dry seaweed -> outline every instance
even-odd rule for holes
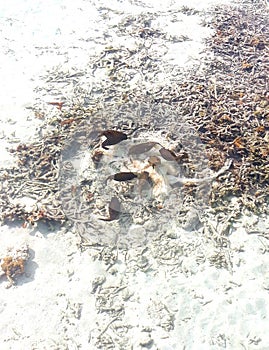
[[[167,38],[157,29],[150,27],[150,19],[146,14],[138,18],[130,17],[125,24],[119,23],[118,28],[120,35],[135,36],[137,40],[137,50],[131,50],[125,47],[106,47],[99,56],[92,57],[90,68],[96,75],[100,71],[106,71],[108,80],[94,82],[90,95],[79,86],[73,102],[52,102],[58,109],[57,114],[48,115],[37,107],[35,112],[46,116],[42,140],[28,145],[22,144],[10,151],[17,156],[17,167],[1,170],[0,177],[2,183],[0,196],[1,206],[0,220],[6,221],[19,219],[32,224],[39,220],[53,220],[63,222],[66,218],[61,206],[63,198],[59,194],[59,167],[61,155],[75,132],[85,132],[92,135],[87,143],[94,147],[99,130],[118,131],[119,138],[103,133],[107,138],[103,146],[114,145],[138,130],[147,130],[152,133],[162,130],[167,134],[168,143],[177,140],[179,148],[170,151],[169,143],[159,150],[164,160],[173,160],[175,155],[178,161],[188,164],[189,148],[195,149],[198,144],[192,144],[192,135],[178,124],[179,116],[182,122],[192,126],[195,134],[199,136],[210,169],[217,173],[224,165],[227,159],[233,160],[229,170],[219,175],[215,180],[210,193],[211,206],[220,211],[229,208],[231,198],[235,196],[239,198],[241,207],[257,212],[266,212],[269,193],[269,152],[268,143],[269,139],[268,46],[269,37],[268,12],[263,2],[256,6],[245,1],[245,6],[215,7],[210,22],[204,24],[214,29],[214,35],[207,40],[206,52],[214,52],[214,59],[205,60],[203,71],[198,67],[184,72],[164,61],[162,52],[154,51],[150,46],[155,39],[164,45],[166,40],[172,41],[176,38]],[[143,143],[133,145],[128,154],[142,154],[151,150],[158,142],[154,139]],[[160,63],[170,75],[170,84],[157,83]],[[135,86],[128,85],[132,77],[141,72],[147,77],[147,86],[143,85],[143,81]],[[197,148],[197,163],[193,156],[188,166],[190,175],[197,170],[201,153]],[[103,154],[100,149],[91,155],[96,167],[101,166]],[[30,210],[21,203],[13,200],[28,197],[36,202]],[[185,183],[186,196],[195,195],[197,186],[193,182],[190,187]],[[51,85],[66,73],[54,71],[54,78],[46,77]],[[169,107],[169,112],[165,116],[161,111]],[[184,184],[179,182],[180,187]]]

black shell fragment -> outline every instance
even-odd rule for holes
[[[168,161],[177,161],[177,157],[175,153],[174,152],[167,149],[163,147],[159,150],[159,152],[164,159]]]
[[[109,217],[107,218],[100,218],[100,220],[105,221],[110,221],[117,220],[119,217],[121,210],[121,205],[117,197],[112,197],[111,202],[110,200],[108,211],[109,209]]]
[[[109,149],[106,146],[114,145],[122,141],[127,139],[127,135],[124,133],[119,131],[113,130],[106,130],[101,133],[101,136],[105,136],[107,139],[102,143],[102,147],[107,150]]]
[[[112,180],[113,179],[116,181],[127,181],[131,180],[138,177],[137,176],[137,175],[131,172],[119,172],[121,173],[117,173],[112,176]]]

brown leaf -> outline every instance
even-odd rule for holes
[[[251,72],[253,68],[253,64],[250,63],[246,61],[243,61],[242,64],[242,68],[244,71]]]
[[[147,171],[144,171],[140,173],[138,177],[139,179],[139,186],[143,186],[145,183],[149,183],[151,187],[153,185],[150,175]]]
[[[73,118],[69,118],[71,119],[66,119],[62,120],[60,124],[63,126],[63,125],[67,125],[71,124],[76,120]]]

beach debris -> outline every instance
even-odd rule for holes
[[[120,172],[118,173],[117,173],[109,177],[109,179],[112,179],[116,181],[125,181],[134,180],[132,179],[137,178],[137,174],[136,174],[132,172]]]
[[[3,263],[2,261],[1,267],[5,274],[8,280],[11,284],[14,284],[14,280],[13,279],[16,275],[23,274],[24,272],[24,260],[21,258],[17,258],[15,259],[9,256],[8,256],[4,258],[3,259]]]
[[[215,179],[219,176],[226,172],[230,167],[232,165],[233,161],[232,159],[227,159],[225,163],[221,169],[218,170],[220,171],[211,174],[211,175],[199,178],[180,178],[179,176],[178,181],[173,185],[177,184],[178,185],[179,183],[184,184],[190,185],[191,184],[196,184],[200,183],[213,181]]]
[[[147,331],[143,331],[145,332],[141,332],[138,342],[140,347],[141,346],[143,348],[150,348],[153,344],[154,342],[151,336],[151,333]]]
[[[117,220],[119,217],[121,210],[121,204],[117,197],[112,197],[112,198],[109,204],[108,209],[109,213],[109,217],[107,218],[99,218],[100,220],[105,221],[110,221]]]
[[[0,259],[0,266],[2,270],[2,275],[4,274],[9,282],[9,283],[6,287],[8,288],[15,284],[15,276],[24,274],[25,268],[25,264],[29,258],[30,257],[29,252],[29,248],[27,244],[23,242],[22,246],[9,248],[6,254],[7,255]],[[1,277],[1,273],[0,271],[0,275]]]
[[[107,150],[108,150],[107,146],[118,144],[120,142],[127,139],[127,135],[125,133],[115,130],[106,130],[101,133],[101,136],[105,136],[107,139],[102,143],[102,147]]]
[[[158,78],[160,62],[167,64],[162,58],[162,51],[155,51],[150,55],[139,49],[130,50],[122,46],[108,47],[99,55],[92,58],[92,71],[98,70],[109,78],[93,84],[91,97],[87,106],[80,103],[78,93],[67,111],[56,112],[51,118],[39,106],[36,112],[46,116],[41,140],[28,145],[22,144],[12,150],[18,166],[0,171],[1,200],[0,221],[20,220],[32,223],[41,220],[63,222],[67,216],[62,208],[68,203],[70,210],[78,215],[80,206],[86,204],[74,201],[79,198],[79,190],[75,196],[68,181],[76,171],[64,172],[61,168],[61,155],[66,153],[75,131],[86,136],[77,139],[77,145],[83,144],[90,159],[86,184],[80,183],[77,187],[83,193],[90,193],[90,200],[83,209],[82,220],[87,221],[89,212],[93,213],[99,200],[104,198],[104,189],[114,191],[114,195],[133,203],[135,186],[143,184],[152,190],[159,181],[167,191],[166,198],[181,198],[196,201],[196,193],[205,183],[210,193],[209,204],[216,210],[232,210],[229,204],[233,196],[237,196],[240,209],[246,208],[257,211],[268,212],[269,182],[267,158],[269,153],[268,94],[266,78],[268,49],[267,39],[269,26],[262,24],[263,33],[260,32],[261,22],[267,24],[268,18],[262,6],[247,10],[240,8],[230,8],[234,15],[228,18],[220,7],[208,25],[214,30],[213,36],[207,40],[205,51],[214,52],[214,59],[205,63],[205,69],[202,74],[190,70],[182,77],[180,70],[175,66],[167,83],[160,83]],[[144,37],[137,37],[138,30],[149,27],[132,16],[128,29],[122,23],[117,26],[118,34],[133,33],[142,43],[150,36],[153,41],[158,32],[153,29]],[[137,175],[139,180],[130,183],[122,174],[105,187],[106,178],[111,174],[125,171]],[[14,198],[30,197],[34,197],[38,205],[32,208],[32,212],[27,212],[20,201],[13,202]],[[128,87],[130,81],[142,68],[148,85],[134,83]],[[53,75],[61,78],[66,74],[57,68]],[[224,172],[226,159],[232,161],[232,165]],[[149,160],[149,156],[160,157],[161,163]],[[115,145],[126,139],[122,146],[109,149],[109,145]],[[98,137],[99,129],[105,140],[102,145]],[[189,129],[200,142],[194,144]],[[241,26],[237,18],[244,18],[245,28]],[[139,155],[140,163],[134,162],[135,155]],[[233,56],[233,52],[240,52],[238,59]],[[152,193],[151,199],[154,204],[156,199]],[[61,102],[52,102],[58,108]],[[61,191],[61,187],[67,187],[66,191]],[[170,72],[172,67],[164,66]],[[234,71],[233,80],[229,74]],[[103,97],[100,103],[100,90]],[[197,149],[200,143],[202,152]],[[61,180],[59,185],[59,172]]]
[[[152,299],[148,307],[147,311],[151,318],[164,330],[168,332],[172,331],[175,327],[175,322],[173,313],[166,304],[162,301],[158,299]]]
[[[107,278],[103,275],[97,275],[92,282],[92,289],[91,293],[93,294],[98,290],[96,289],[101,289],[101,286],[105,283],[106,279]]]

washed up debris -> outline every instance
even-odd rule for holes
[[[127,139],[127,135],[125,133],[115,130],[106,130],[101,133],[101,135],[104,135],[107,139],[102,143],[102,147],[107,150],[108,150],[107,146],[118,144],[120,142]]]
[[[178,202],[176,208],[194,202],[198,197],[206,198],[204,202],[216,211],[232,210],[232,198],[237,197],[240,208],[258,212],[268,212],[269,183],[268,168],[269,142],[267,71],[268,17],[262,3],[261,6],[232,6],[228,12],[219,6],[214,9],[213,21],[204,24],[213,28],[214,34],[207,42],[206,52],[214,52],[214,59],[205,62],[203,71],[193,68],[183,72],[165,61],[162,51],[154,50],[153,45],[149,52],[145,47],[149,40],[161,40],[164,47],[166,38],[161,31],[148,25],[155,15],[145,14],[135,18],[131,16],[126,23],[118,23],[119,33],[135,35],[137,42],[133,48],[118,46],[107,46],[100,55],[93,56],[91,69],[96,75],[90,94],[78,86],[76,96],[69,101],[65,100],[64,109],[57,103],[56,108],[47,112],[37,107],[35,113],[43,115],[42,139],[32,144],[21,144],[10,151],[17,159],[17,167],[0,170],[1,221],[20,220],[28,225],[42,220],[63,222],[82,206],[85,213],[79,220],[89,220],[89,213],[97,213],[105,208],[114,195],[127,205],[134,202],[137,194],[147,203],[134,214],[136,221],[141,212],[147,215],[159,207],[170,208],[169,197]],[[63,155],[68,153],[76,134],[76,147],[91,157],[81,179],[77,179],[76,165],[71,165],[69,170],[61,168]],[[25,197],[30,197],[38,203],[28,212],[22,202]],[[59,66],[52,75],[68,80],[71,73],[60,71]],[[125,181],[123,175],[114,174],[126,173],[138,174],[138,181]],[[168,75],[167,81],[161,81],[159,75],[160,64]],[[117,181],[110,181],[106,188],[105,181],[113,173]],[[98,135],[106,139],[99,145]],[[98,79],[98,72],[107,79]],[[247,24],[242,27],[239,17]],[[140,79],[142,70],[144,79]],[[80,202],[84,198],[91,199]]]
[[[125,181],[134,180],[132,179],[137,178],[137,174],[136,174],[132,172],[120,172],[115,174],[108,178],[115,180],[116,181]]]
[[[0,258],[0,266],[2,270],[2,275],[5,275],[9,283],[6,287],[6,288],[10,288],[11,286],[15,284],[15,279],[18,275],[22,275],[25,271],[25,265],[30,256],[29,253],[29,249],[28,245],[25,243],[18,247],[13,247],[8,249],[5,256],[1,257]],[[1,270],[0,272],[0,277],[1,275]]]
[[[195,167],[192,163],[192,156],[183,158],[180,163],[167,161],[160,156],[159,148],[174,149],[178,154],[178,150],[184,147],[178,143],[176,135],[169,137],[153,130],[149,133],[143,129],[136,126],[127,131],[129,136],[124,143],[118,143],[104,152],[102,145],[94,143],[85,149],[83,145],[88,140],[87,133],[81,141],[80,148],[74,150],[70,141],[62,159],[60,179],[60,185],[62,189],[63,209],[69,219],[75,222],[81,237],[97,244],[113,241],[118,235],[118,231],[122,230],[122,225],[128,225],[124,230],[129,231],[128,227],[133,223],[142,225],[152,219],[152,224],[154,215],[160,216],[163,209],[177,221],[177,214],[184,199],[184,190],[173,188],[172,183],[190,177],[198,187],[203,183],[208,183],[209,187],[214,177],[215,171],[203,173],[199,171],[195,174],[193,170]],[[111,221],[119,219],[116,225],[111,226],[110,235],[100,221]],[[108,205],[109,213],[108,217],[99,217],[107,208],[108,200],[112,203]],[[72,185],[79,189],[76,196],[72,196]],[[103,154],[96,164],[95,154]],[[91,201],[85,201],[89,193],[91,194]],[[71,163],[80,165],[76,169]],[[136,151],[130,156],[130,149]],[[73,137],[76,146],[76,133]],[[184,154],[182,149],[179,154]],[[206,194],[202,197],[206,200]],[[137,131],[132,133],[133,128]]]
[[[117,220],[119,217],[121,210],[121,205],[117,197],[112,197],[111,201],[110,201],[108,209],[109,211],[109,217],[107,218],[100,218],[100,220],[106,221],[110,221]]]

